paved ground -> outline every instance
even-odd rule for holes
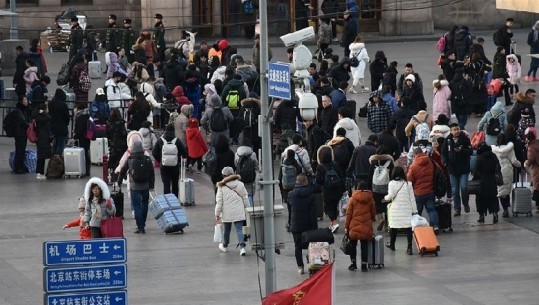
[[[502,220],[496,225],[475,225],[477,217],[472,197],[472,212],[454,219],[454,233],[440,235],[441,252],[439,257],[409,256],[405,254],[405,237],[399,237],[396,252],[386,253],[386,268],[365,273],[347,271],[348,258],[338,251],[336,261],[336,304],[428,304],[434,301],[438,304],[492,305],[497,304],[538,304],[539,294],[537,287],[539,268],[536,259],[539,241],[537,217]],[[258,263],[253,252],[242,258],[233,248],[228,254],[221,253],[212,241],[213,227],[213,201],[210,181],[207,176],[194,174],[197,206],[187,209],[190,225],[183,235],[162,235],[153,219],[148,219],[147,235],[133,235],[134,220],[127,218],[125,224],[128,247],[128,296],[130,304],[259,304],[258,274],[264,288],[263,262]],[[13,148],[12,139],[0,138],[0,271],[0,305],[38,304],[42,302],[42,241],[75,239],[79,236],[76,229],[61,231],[62,225],[77,216],[76,198],[81,195],[85,181],[76,179],[53,181],[37,181],[33,175],[11,175],[7,164],[8,154]],[[440,72],[435,64],[437,56],[433,41],[424,42],[366,43],[371,56],[379,49],[383,49],[389,60],[398,60],[401,70],[406,62],[413,62],[423,79],[427,101],[431,95],[430,82]],[[276,259],[278,288],[282,289],[296,284],[307,277],[296,274],[291,235],[286,234],[286,247]],[[66,53],[47,54],[47,60],[53,77]],[[285,60],[285,49],[273,47],[273,51],[277,60]],[[494,49],[486,32],[483,36],[487,41],[487,55],[492,58]],[[360,123],[364,138],[369,135],[363,118]],[[526,33],[518,32],[517,41],[523,46]],[[523,56],[523,71],[527,70],[530,58]],[[472,131],[479,120],[473,117],[468,124]],[[355,95],[355,99],[362,105],[367,95]],[[99,176],[102,170],[94,165],[92,173]],[[250,54],[250,49],[240,49],[241,54]],[[158,176],[157,191],[163,189]],[[94,88],[103,84],[96,80]],[[255,203],[260,204],[259,191]],[[342,238],[342,234],[337,234],[336,239]]]

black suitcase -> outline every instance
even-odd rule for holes
[[[116,209],[115,217],[124,217],[124,195],[122,191],[120,186],[116,186],[116,182],[111,191],[111,197],[115,205]]]
[[[328,242],[329,244],[333,244],[334,242],[334,236],[330,229],[328,228],[322,228],[320,229],[316,229],[308,231],[302,233],[302,240],[304,244],[307,244],[313,242]]]
[[[452,214],[451,216],[452,210],[452,205],[449,203],[439,200],[441,201],[438,201],[436,206],[436,210],[438,214],[439,222],[439,229],[444,233],[446,229],[449,233],[453,231],[452,226]]]

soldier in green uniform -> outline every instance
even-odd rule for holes
[[[71,18],[71,29],[69,37],[69,60],[70,60],[77,54],[78,50],[82,48],[84,39],[84,33],[78,22],[78,18],[76,16]]]
[[[132,20],[130,19],[123,19],[124,29],[122,33],[120,43],[120,47],[124,47],[129,63],[133,63],[134,59],[134,54],[132,50],[132,46],[135,45],[136,39],[135,33],[133,29],[132,28]]]
[[[152,39],[157,49],[157,54],[155,62],[157,63],[158,67],[161,67],[160,63],[164,60],[164,53],[166,48],[165,35],[165,28],[162,21],[163,17],[161,14],[155,14],[155,23],[153,31]]]
[[[118,51],[119,34],[119,30],[117,27],[116,22],[117,16],[113,14],[111,14],[108,18],[108,27],[106,31],[106,51],[110,52],[114,52],[117,53]]]

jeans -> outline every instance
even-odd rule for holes
[[[496,96],[493,96],[489,95],[487,101],[487,103],[486,110],[489,111],[496,102]]]
[[[454,204],[454,208],[457,212],[461,210],[461,195],[462,197],[462,203],[467,206],[469,202],[469,196],[467,188],[468,180],[468,174],[454,175],[450,175],[450,181],[452,189],[452,195]]]
[[[244,222],[245,221],[237,221],[235,222],[227,222],[223,223],[224,227],[223,242],[223,246],[226,247],[228,246],[230,239],[231,230],[232,224],[234,224],[236,231],[237,236],[240,247],[243,248],[245,247],[244,236],[242,229]]]
[[[430,224],[433,228],[438,228],[439,224],[438,218],[438,214],[435,208],[435,198],[434,194],[429,194],[425,195],[415,196],[416,203],[419,216],[420,215],[421,215],[424,207],[425,207],[429,216]]]
[[[254,206],[254,199],[253,195],[248,195],[249,206],[252,207]]]
[[[146,221],[148,212],[149,190],[148,189],[144,190],[130,190],[131,198],[131,202],[135,212],[135,217],[137,228],[142,230],[145,229]]]
[[[171,189],[172,189],[172,193],[177,197],[178,197],[179,191],[179,166],[161,166],[161,176],[163,184],[163,188],[164,188],[163,194],[166,194],[171,193]]]
[[[460,114],[456,114],[457,120],[459,125],[462,130],[464,130],[467,123],[468,118],[468,114],[467,113],[464,113]]]
[[[361,254],[361,263],[363,264],[367,264],[368,262],[368,246],[369,242],[373,242],[370,240],[360,240]],[[351,244],[353,245],[352,250],[350,254],[350,258],[353,263],[356,262],[357,254],[357,245],[358,241],[356,240],[351,240]]]
[[[53,149],[53,153],[57,155],[62,155],[63,153],[64,147],[65,149],[66,136],[60,136],[56,135],[55,138]]]

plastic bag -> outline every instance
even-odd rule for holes
[[[411,222],[412,230],[414,230],[416,226],[417,227],[425,226],[429,226],[427,219],[417,214],[413,215],[412,214]]]
[[[222,243],[223,239],[223,233],[222,224],[220,223],[218,224],[216,224],[214,230],[214,238],[213,238],[215,243]]]
[[[339,217],[341,218],[346,216],[346,209],[349,201],[349,197],[347,192],[345,192],[343,196],[341,198],[339,202]]]

